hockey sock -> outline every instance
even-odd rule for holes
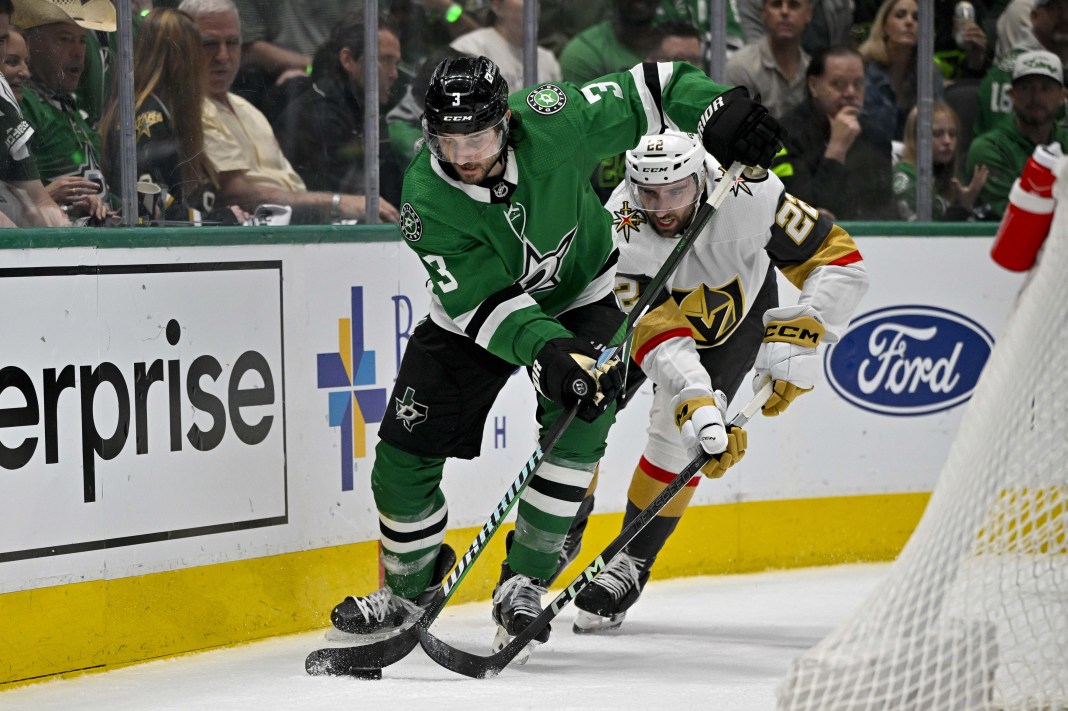
[[[399,596],[413,599],[425,590],[430,582],[440,545],[443,541],[448,517],[448,509],[440,484],[444,460],[440,458],[427,458],[405,452],[385,442],[380,442],[376,449],[376,456],[371,478],[374,497],[379,513],[382,548],[381,552],[386,584]]]
[[[628,545],[626,551],[633,557],[644,561],[643,570],[649,570],[661,550],[677,526],[682,515],[692,499],[701,476],[693,479],[672,500]],[[623,522],[624,527],[637,517],[640,512],[654,500],[677,474],[651,464],[643,455],[635,470],[628,493],[628,501]]]
[[[593,476],[596,465],[546,460],[538,470],[520,499],[513,544],[508,556],[509,567],[516,572],[541,580],[547,580],[555,575],[561,548]]]

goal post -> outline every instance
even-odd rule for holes
[[[1016,307],[981,376],[921,522],[882,583],[844,624],[795,660],[777,691],[779,711],[1068,711],[1068,213],[1068,163],[1061,163],[1054,194],[1058,202],[1052,227],[1038,262],[1021,290]]]

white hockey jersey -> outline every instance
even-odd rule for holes
[[[853,314],[869,283],[859,250],[850,235],[806,203],[786,193],[779,178],[770,172],[765,180],[753,183],[740,178],[680,263],[666,287],[663,301],[644,316],[634,334],[631,356],[656,384],[675,393],[687,385],[711,385],[694,348],[713,348],[729,339],[746,315],[773,265],[802,292],[798,302],[813,307],[826,330],[824,342],[835,343]],[[620,252],[615,287],[622,307],[629,311],[675,246],[677,238],[662,238],[650,225],[646,214],[633,207],[625,182],[616,188],[606,206],[613,216],[615,237]],[[724,178],[725,172],[710,155],[705,160],[710,184]]]

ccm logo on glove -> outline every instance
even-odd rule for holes
[[[825,332],[823,325],[813,318],[805,316],[784,322],[770,322],[765,328],[764,341],[771,341],[791,343],[801,346],[817,347]]]

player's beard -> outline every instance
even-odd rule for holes
[[[646,212],[649,223],[659,236],[670,239],[676,238],[693,219],[694,207],[690,206],[682,209],[662,212]]]
[[[500,153],[498,155],[481,161],[466,163],[452,163],[453,167],[460,179],[464,184],[477,185],[483,182],[489,176],[491,172],[498,163],[500,158]]]

